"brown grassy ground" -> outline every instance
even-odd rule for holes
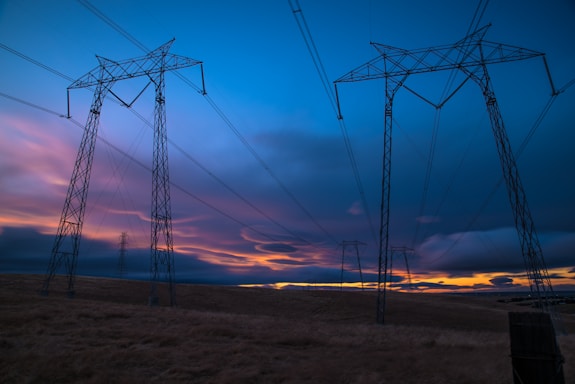
[[[0,275],[0,382],[5,383],[140,383],[144,382],[227,383],[512,383],[507,312],[527,310],[516,305],[499,303],[494,297],[483,297],[393,293],[388,296],[386,326],[375,325],[375,293],[303,290],[289,291],[213,286],[178,285],[178,308],[146,306],[149,283],[109,279],[79,278],[76,284],[77,298],[67,299],[59,286],[64,278],[56,278],[49,297],[38,296],[41,276]],[[564,366],[566,382],[573,382],[575,375],[575,319],[573,314],[563,316],[568,335],[558,337],[566,362]]]

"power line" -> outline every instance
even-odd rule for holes
[[[479,208],[463,231],[457,236],[452,244],[439,256],[432,260],[428,261],[428,264],[432,264],[447,255],[459,242],[463,237],[472,227],[487,207],[504,180],[502,176],[501,176],[489,193]],[[547,114],[559,94],[563,92],[575,83],[575,79],[574,79],[561,88],[561,92],[557,92],[551,95],[546,104],[536,119],[533,125],[515,153],[515,158],[519,159],[529,142]]]
[[[302,10],[298,0],[293,1],[288,0],[291,9],[305,44],[313,62],[315,68],[319,76],[324,90],[329,100],[330,104],[338,119],[347,154],[351,164],[361,201],[366,217],[374,242],[377,243],[377,236],[372,222],[369,208],[367,202],[357,163],[354,154],[345,123],[342,117],[338,112],[337,103],[337,96],[332,88],[324,66]]]
[[[175,142],[168,138],[168,142],[188,159],[222,186],[251,208],[262,216],[288,233],[298,240],[313,246],[313,244],[306,240],[274,219],[256,206],[231,187],[191,155]],[[152,124],[134,110],[134,114],[144,121],[149,127]]]
[[[78,2],[103,21],[114,30],[119,33],[139,48],[147,54],[150,50],[146,47],[139,41],[116,23],[88,1],[86,0],[77,0]]]
[[[439,121],[442,107],[463,85],[469,78],[467,75],[466,78],[455,91],[448,96],[448,94],[455,80],[458,70],[452,70],[449,74],[438,105],[431,104],[435,106],[436,111],[429,152],[422,196],[420,204],[419,217],[423,215],[426,207],[427,197],[430,181],[431,172],[433,167],[435,151],[439,126]],[[470,32],[477,30],[489,2],[490,1],[479,0],[479,1],[465,36],[470,36]],[[415,247],[419,233],[421,221],[417,219],[416,227],[411,247]],[[459,51],[455,61],[459,61],[461,57],[466,55],[471,48],[468,46],[463,51]]]
[[[262,216],[288,233],[296,239],[300,241],[316,247],[313,243],[303,238],[277,221],[250,202],[204,166],[180,146],[172,140],[168,138],[168,142],[172,145],[187,158],[221,185]],[[11,48],[2,45],[2,47],[12,53],[42,68],[67,80],[71,78],[60,72]],[[49,113],[54,114],[60,117],[69,117],[65,115],[61,115],[54,111],[1,92],[0,94],[4,97],[43,111]],[[213,103],[214,108],[232,129],[235,130],[245,145],[249,146],[249,144],[219,108],[210,97],[209,102]],[[137,117],[149,127],[153,129],[153,125],[142,115],[125,103],[118,101],[115,97],[110,99],[127,108]],[[285,193],[292,195],[279,179],[273,175],[278,183],[283,186]],[[262,159],[260,158],[263,168],[268,168],[268,172],[272,172]],[[183,80],[197,88],[200,91],[193,83],[184,77]],[[258,156],[256,152],[252,148],[254,156]],[[336,241],[324,230],[333,241]],[[77,0],[79,1],[86,2],[85,0]],[[175,74],[180,75],[177,71]]]
[[[552,106],[555,101],[557,96],[564,92],[575,84],[575,78],[573,78],[564,85],[564,86],[553,92],[527,134],[516,151],[515,158],[518,159],[522,154],[526,147]],[[431,264],[434,263],[448,254],[457,245],[464,235],[465,233],[469,231],[487,207],[503,182],[503,177],[500,177],[474,215],[469,222],[464,231],[457,236],[452,244],[440,255],[427,263]]]
[[[2,43],[0,43],[0,47],[5,50],[29,62],[46,70],[50,72],[71,82],[72,82],[76,79],[74,79],[56,70],[25,55],[9,47]]]
[[[303,205],[287,187],[277,176],[238,130],[232,122],[210,96],[205,93],[205,90],[201,89],[179,73],[175,73],[178,77],[195,90],[203,95],[208,103],[221,118],[253,156],[286,194],[310,220],[322,232],[333,242],[337,244],[337,240],[325,229]],[[76,0],[81,4],[123,36],[147,54],[150,50],[132,35],[108,17],[94,6],[88,0]]]
[[[254,232],[271,240],[279,243],[280,240],[256,229],[251,226],[218,208],[176,183],[170,180],[170,185],[209,208],[215,211],[221,215],[242,226],[248,228]],[[97,135],[98,140],[102,142],[109,147],[137,165],[151,173],[153,169],[109,141],[100,135]],[[57,112],[30,102],[0,92],[0,96],[4,97],[47,113],[61,117],[65,117],[66,116]],[[66,120],[71,122],[74,125],[83,130],[85,126],[73,118],[67,118]]]
[[[441,107],[436,108],[433,128],[432,133],[432,137],[429,152],[427,159],[427,164],[422,197],[420,202],[419,217],[423,216],[425,210],[427,198],[433,164],[434,159],[440,120],[441,111]],[[419,232],[421,221],[416,219],[416,228],[412,242],[412,247],[415,245]]]
[[[0,96],[17,102],[28,106],[42,111],[62,118],[66,118],[68,116],[59,113],[55,111],[48,109],[38,105],[10,95],[0,92]]]

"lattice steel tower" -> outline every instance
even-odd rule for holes
[[[407,259],[408,254],[412,255],[414,252],[414,250],[408,247],[402,246],[392,246],[390,249],[389,267],[389,271],[390,281],[391,282],[393,275],[393,260],[394,256],[402,256],[404,260],[407,277],[409,289],[413,289],[411,275],[409,267],[408,258]]]
[[[360,258],[359,245],[365,246],[366,244],[357,240],[349,241],[344,240],[341,244],[342,250],[341,264],[340,285],[340,290],[343,290],[344,269],[345,263],[344,261],[346,252],[348,248],[355,251],[355,254],[357,262],[359,273],[361,285],[361,289],[364,290],[364,282],[361,264]]]
[[[421,95],[405,85],[406,80],[413,75],[424,73],[449,70],[462,72],[466,79],[449,95],[435,107],[440,107],[452,97],[469,78],[480,87],[486,103],[512,210],[531,291],[538,300],[541,308],[550,311],[548,297],[553,295],[553,290],[515,160],[487,69],[486,65],[542,57],[550,81],[552,93],[556,94],[545,58],[544,53],[504,44],[483,40],[489,25],[477,30],[454,44],[414,50],[407,50],[386,45],[371,43],[380,55],[334,81],[337,93],[337,83],[353,82],[377,79],[385,79],[385,110],[382,191],[379,250],[377,322],[384,323],[389,244],[390,185],[391,171],[392,109],[395,94],[403,87],[422,99]],[[341,111],[337,110],[341,119]]]
[[[99,66],[71,84],[68,88],[68,101],[70,89],[83,88],[94,88],[94,97],[78,152],[52,251],[41,293],[48,294],[50,283],[54,277],[59,266],[64,263],[66,269],[68,296],[73,297],[75,293],[74,286],[79,247],[84,219],[87,195],[101,110],[104,98],[110,93],[119,99],[111,90],[115,82],[138,77],[147,77],[155,87],[154,147],[153,151],[151,229],[151,289],[149,303],[154,306],[159,302],[157,285],[162,274],[169,285],[171,306],[176,305],[171,211],[169,181],[165,102],[165,89],[164,76],[165,72],[198,65],[202,66],[202,62],[190,58],[167,53],[175,39],[173,39],[144,56],[118,62],[97,56]],[[68,118],[70,116],[68,102]]]

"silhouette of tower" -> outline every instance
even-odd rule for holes
[[[116,82],[137,77],[147,77],[155,87],[153,174],[151,222],[151,283],[150,304],[155,305],[159,302],[157,288],[158,281],[163,276],[169,285],[171,306],[176,305],[173,253],[173,246],[167,144],[165,105],[165,89],[164,76],[165,72],[198,65],[202,66],[201,62],[193,59],[168,53],[174,39],[141,57],[116,62],[97,55],[99,66],[68,86],[68,101],[70,90],[78,88],[94,88],[94,96],[73,171],[41,293],[47,295],[49,291],[49,286],[59,266],[64,263],[67,276],[67,290],[69,298],[75,295],[74,285],[79,247],[84,219],[87,195],[101,110],[104,99],[109,92],[127,107],[130,107],[110,90]],[[68,102],[68,118],[70,116]]]
[[[413,254],[413,249],[403,246],[399,247],[391,247],[391,255],[390,260],[389,275],[390,283],[392,282],[393,272],[393,258],[398,255],[403,257],[405,265],[408,283],[410,290],[412,287],[412,282],[407,255],[409,254]]]
[[[338,83],[363,81],[377,79],[385,79],[385,94],[382,190],[378,260],[378,282],[377,323],[384,323],[389,251],[389,231],[392,127],[394,98],[399,89],[404,88],[439,109],[471,78],[480,88],[486,103],[511,206],[532,294],[537,297],[541,308],[550,311],[550,304],[547,297],[553,295],[553,291],[539,242],[514,157],[487,69],[486,65],[542,57],[548,75],[551,80],[544,53],[504,44],[483,40],[489,26],[480,28],[453,44],[413,50],[407,50],[377,43],[371,43],[380,55],[349,72],[335,81],[336,93]],[[450,94],[438,104],[434,104],[404,84],[410,76],[419,74],[446,70],[451,71],[461,71],[467,78]],[[338,102],[338,116],[342,119],[340,107]],[[556,94],[553,84],[550,80],[552,91]]]
[[[361,284],[361,289],[364,290],[364,283],[361,265],[359,250],[359,245],[365,245],[365,243],[356,240],[352,241],[347,241],[343,240],[341,244],[342,250],[341,270],[340,285],[340,289],[343,290],[343,277],[344,271],[346,250],[349,249],[356,252],[355,253]]]

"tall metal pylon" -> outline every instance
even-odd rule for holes
[[[202,85],[203,83],[203,69],[202,62],[186,57],[168,53],[175,39],[172,39],[158,48],[141,57],[119,61],[115,61],[97,56],[100,65],[68,86],[68,117],[70,117],[69,90],[80,88],[95,88],[93,101],[90,110],[69,186],[41,293],[47,295],[49,291],[49,286],[59,266],[65,264],[68,283],[67,290],[68,296],[73,297],[75,293],[74,286],[79,247],[84,219],[87,196],[101,110],[104,98],[110,93],[128,107],[111,89],[115,82],[138,77],[147,77],[155,87],[155,106],[151,227],[151,290],[149,303],[155,305],[159,303],[157,285],[163,272],[169,285],[171,306],[176,306],[171,211],[169,181],[165,107],[165,89],[164,76],[165,72],[198,65],[202,68]]]
[[[501,166],[506,183],[507,191],[514,217],[531,292],[538,300],[541,308],[550,312],[550,302],[546,299],[554,294],[522,184],[513,153],[487,70],[486,65],[542,57],[549,80],[552,93],[556,94],[544,53],[509,45],[483,40],[489,25],[477,30],[453,44],[413,50],[407,50],[377,43],[371,43],[380,55],[346,74],[334,82],[337,96],[337,84],[342,83],[381,79],[385,79],[385,110],[382,188],[378,261],[378,283],[377,322],[384,324],[389,245],[390,190],[391,168],[392,111],[394,96],[403,87],[428,102],[421,95],[405,85],[406,80],[413,75],[424,73],[449,70],[461,71],[467,77],[454,91],[438,103],[435,107],[441,107],[457,92],[468,79],[475,81],[483,93],[498,151]],[[338,118],[343,119],[338,99]]]
[[[342,250],[341,270],[340,285],[340,289],[343,289],[343,284],[344,262],[347,247],[349,247],[353,250],[355,250],[355,254],[356,256],[362,291],[364,288],[364,283],[361,264],[359,250],[359,245],[366,245],[366,244],[357,240],[349,241],[344,240],[341,244]]]

